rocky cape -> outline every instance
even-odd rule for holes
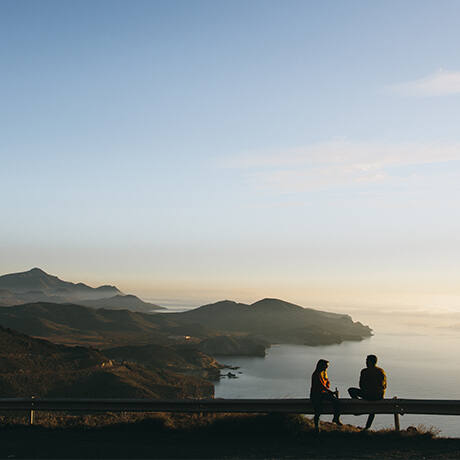
[[[349,315],[333,313],[299,306],[279,299],[266,298],[250,305],[227,300],[207,305],[185,312],[174,314],[171,319],[184,326],[196,324],[202,324],[209,328],[222,334],[233,334],[250,336],[270,344],[281,343],[301,344],[310,346],[336,344],[346,341],[358,341],[371,336],[372,332],[371,328],[353,320]],[[160,317],[165,316],[159,313]]]

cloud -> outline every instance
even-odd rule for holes
[[[378,184],[393,180],[417,182],[417,174],[427,174],[424,166],[436,164],[449,164],[452,171],[452,166],[449,162],[460,161],[460,144],[419,144],[413,143],[395,144],[364,143],[344,141],[313,144],[302,148],[276,152],[247,154],[232,158],[227,166],[241,170],[249,182],[256,187],[284,192],[293,192],[313,190],[325,190],[337,187],[360,187],[372,184]]]
[[[460,71],[451,71],[439,70],[438,72],[423,78],[398,84],[391,86],[390,89],[396,93],[408,96],[416,96],[420,97],[429,96],[442,96],[460,93]]]

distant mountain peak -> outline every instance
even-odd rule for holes
[[[13,274],[11,275],[16,275],[26,277],[30,277],[44,279],[56,280],[61,281],[57,276],[49,274],[42,269],[38,267],[34,267],[28,271]]]
[[[17,299],[0,299],[0,304],[8,304],[8,302],[13,302],[13,304],[47,300],[53,302],[73,302],[83,299],[89,299],[109,297],[122,293],[114,286],[102,286],[97,288],[93,288],[83,283],[75,283],[62,280],[58,277],[47,273],[42,269],[37,266],[27,271],[7,274],[0,276],[0,289],[5,289],[17,295]]]
[[[37,267],[35,267],[29,270],[30,273],[35,273],[46,274],[47,276],[47,273],[43,270]]]
[[[253,303],[252,305],[258,304],[261,303],[270,303],[274,302],[289,303],[285,301],[277,298],[273,298],[267,297]]]
[[[300,306],[294,304],[280,299],[274,298],[264,298],[252,304],[251,303],[251,307],[256,308],[270,309],[279,310],[304,310],[304,308]]]
[[[27,272],[23,272],[27,274],[31,274],[38,275],[48,277],[55,279],[59,279],[57,276],[53,275],[52,275],[48,273],[42,269],[38,267],[34,267]]]
[[[226,300],[217,301],[217,302],[199,307],[199,308],[220,309],[224,309],[228,307],[238,307],[242,305],[246,306],[248,305],[238,303],[238,302],[226,299]]]

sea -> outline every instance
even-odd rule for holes
[[[379,359],[378,365],[385,369],[388,381],[386,397],[433,399],[460,399],[460,334],[447,334],[439,330],[437,334],[424,335],[419,332],[392,333],[382,332],[360,342],[347,342],[337,345],[312,347],[286,344],[273,345],[267,351],[265,358],[251,357],[216,357],[222,363],[240,368],[232,371],[238,378],[224,378],[215,385],[215,396],[221,398],[301,398],[308,397],[311,375],[319,358],[329,360],[328,375],[333,389],[337,388],[341,397],[348,397],[347,388],[358,385],[360,371],[365,365],[365,357],[369,354],[376,354]],[[401,428],[422,425],[440,430],[440,436],[460,437],[460,416],[442,416],[410,415],[406,414],[400,417]],[[373,428],[377,429],[394,427],[394,419],[392,415],[376,415]],[[364,427],[367,416],[342,416],[342,422]],[[328,421],[333,416],[325,415],[321,418]]]
[[[329,363],[328,373],[332,389],[338,388],[341,397],[349,398],[347,388],[358,385],[360,370],[365,367],[365,359],[368,354],[378,355],[378,365],[385,370],[389,382],[385,398],[434,399],[460,399],[460,312],[434,314],[430,311],[404,311],[387,311],[383,314],[368,314],[358,311],[353,314],[353,318],[371,326],[374,331],[374,336],[358,342],[345,342],[335,345],[313,347],[298,345],[281,344],[273,345],[268,349],[265,357],[215,357],[222,363],[239,369],[230,371],[238,378],[222,378],[215,386],[215,397],[224,398],[308,398],[311,375],[318,359],[327,359]],[[401,429],[421,425],[439,430],[440,435],[450,437],[460,437],[460,416],[406,415],[400,417]],[[376,415],[372,428],[377,429],[394,427],[394,415]],[[367,415],[355,416],[342,416],[342,422],[364,427]],[[328,421],[333,417],[325,414],[322,419]]]

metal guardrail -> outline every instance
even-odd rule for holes
[[[310,399],[196,399],[174,400],[131,399],[35,398],[0,398],[0,411],[30,411],[30,420],[33,425],[35,411],[43,411],[52,412],[56,411],[83,412],[89,413],[98,412],[166,412],[189,413],[289,413],[314,414],[314,409]],[[443,415],[460,415],[460,400],[438,400],[404,399],[394,398],[377,401],[369,401],[349,399],[340,399],[340,410],[342,414],[393,414],[395,418],[395,427],[399,431],[399,416],[406,414]],[[324,402],[322,409],[322,414],[333,414],[332,403]]]

